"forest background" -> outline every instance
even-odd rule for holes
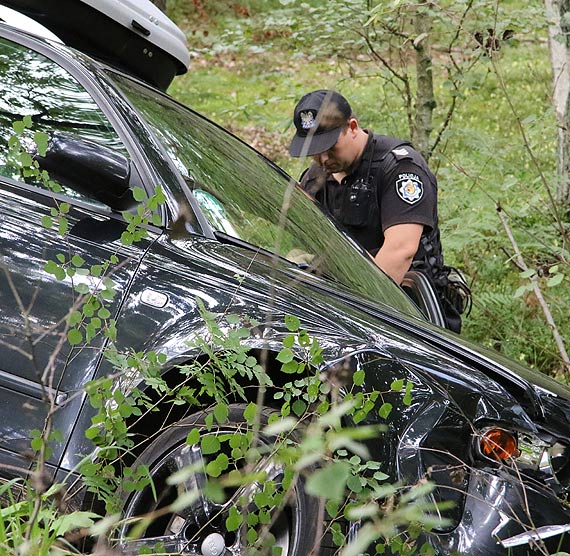
[[[463,335],[570,383],[566,346],[570,339],[570,287],[567,246],[570,207],[564,202],[556,202],[558,125],[553,107],[553,72],[549,54],[548,19],[544,3],[538,0],[445,0],[418,4],[405,0],[255,0],[232,2],[217,0],[167,0],[166,12],[186,33],[191,53],[190,72],[176,78],[168,93],[236,134],[298,178],[307,161],[290,159],[286,150],[293,132],[291,118],[294,105],[305,92],[318,88],[334,88],[348,97],[362,125],[380,133],[411,139],[426,154],[439,182],[439,215],[446,262],[463,270],[473,291],[473,310],[465,318]]]

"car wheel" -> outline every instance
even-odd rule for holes
[[[246,553],[246,528],[242,527],[229,531],[226,521],[231,512],[235,517],[235,510],[245,515],[257,510],[252,498],[263,489],[263,485],[257,482],[241,486],[226,494],[226,502],[216,503],[205,496],[203,490],[206,480],[205,466],[208,460],[215,459],[218,454],[204,456],[202,448],[205,437],[228,438],[224,435],[238,435],[250,429],[243,416],[245,406],[230,406],[227,423],[206,426],[207,411],[186,418],[163,432],[142,452],[134,466],[147,465],[152,479],[152,484],[128,495],[123,506],[123,520],[118,532],[118,544],[125,554],[145,553],[158,548],[161,552],[185,555],[217,556],[224,555],[238,556]],[[281,556],[305,556],[314,548],[318,528],[318,501],[305,492],[302,480],[297,480],[285,498],[284,508],[272,510],[270,532],[273,537],[271,545],[281,548]],[[254,472],[261,472],[279,488],[283,477],[283,466],[264,456],[255,466]],[[196,470],[177,485],[169,484],[169,477],[174,473],[191,466]],[[178,498],[190,492],[198,493],[184,510],[169,507]],[[186,444],[189,432],[196,428],[200,430],[201,443]],[[145,526],[136,526],[139,516],[152,516],[152,520]],[[272,411],[264,408],[261,417],[262,424],[266,424]],[[271,445],[272,438],[262,435],[259,441],[267,446]],[[232,464],[242,468],[245,462],[233,459]],[[227,451],[222,447],[218,453]]]

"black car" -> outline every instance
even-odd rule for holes
[[[437,554],[504,555],[570,549],[570,510],[567,499],[570,483],[570,390],[557,382],[490,353],[428,322],[416,305],[272,163],[227,132],[137,77],[71,48],[2,24],[0,28],[0,187],[2,191],[0,242],[0,474],[6,483],[31,471],[30,440],[47,422],[61,433],[46,458],[50,475],[61,481],[95,451],[86,434],[97,411],[88,401],[85,386],[98,377],[112,377],[112,390],[128,394],[133,386],[101,352],[111,341],[117,353],[159,353],[160,376],[175,381],[173,371],[197,358],[196,338],[206,333],[203,307],[214,321],[232,312],[256,322],[242,344],[261,361],[273,381],[282,383],[279,355],[289,334],[287,315],[297,317],[308,338],[317,339],[320,347],[319,377],[325,382],[342,372],[363,376],[353,387],[360,392],[391,392],[395,383],[412,384],[411,399],[398,396],[391,414],[382,414],[380,404],[361,421],[347,415],[347,425],[387,426],[377,437],[364,440],[371,456],[391,479],[410,486],[431,479],[436,487],[428,496],[435,503],[450,502],[443,511],[446,519],[421,536]],[[164,493],[173,489],[169,474],[205,461],[199,445],[185,442],[195,426],[208,433],[208,412],[157,406],[136,424],[138,433],[149,439],[137,460],[147,465],[155,483],[125,498],[124,513],[129,518],[157,508],[149,491]],[[127,528],[120,529],[118,543],[126,552],[160,547],[167,553],[216,555],[246,553],[243,539],[226,528],[228,515],[244,505],[235,498],[214,504],[202,496],[184,511],[165,513],[135,541],[126,540]],[[318,528],[314,502],[299,481],[287,512],[272,524],[277,544],[289,555],[309,554]],[[114,334],[91,333],[71,317],[83,293],[107,287],[79,270],[99,265],[112,260],[113,294],[108,296],[106,307]],[[143,202],[142,190],[148,199],[158,192],[163,201],[152,206],[145,233],[131,241],[120,241]],[[232,435],[243,428],[243,405],[258,400],[259,388],[244,388],[242,399],[231,405],[222,432]],[[408,283],[419,305],[430,296],[412,275]],[[267,418],[282,404],[266,395],[262,412]],[[88,499],[83,488],[73,502],[79,508]],[[22,172],[23,161],[48,172]],[[201,485],[195,476],[182,486],[189,491]],[[354,536],[362,525],[356,521],[344,532]],[[20,495],[17,481],[11,483],[11,500]],[[257,466],[271,474],[269,458]],[[29,159],[17,148],[29,146]]]

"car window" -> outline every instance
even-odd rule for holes
[[[32,118],[32,128],[25,131],[22,141],[28,151],[34,150],[33,136],[36,131],[50,134],[57,131],[106,146],[125,155],[126,149],[103,113],[89,94],[75,78],[61,66],[41,54],[26,47],[4,39],[0,39],[0,119],[0,174],[16,180],[23,179],[15,165],[8,155],[8,143],[14,134],[13,122],[22,121],[26,115]],[[103,207],[100,203],[70,188],[64,188],[64,194]],[[25,182],[43,188],[42,182],[26,176]]]
[[[285,175],[259,154],[238,139],[201,116],[177,103],[170,98],[124,76],[112,73],[112,77],[124,91],[129,99],[144,117],[191,188],[198,204],[214,229],[290,260],[313,267],[315,272],[344,285],[355,293],[377,302],[382,302],[411,314],[418,315],[418,311],[400,289],[366,257],[362,255],[349,238],[340,232],[311,199]]]

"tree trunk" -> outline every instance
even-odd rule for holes
[[[415,29],[416,37],[414,41],[416,56],[417,96],[416,97],[416,115],[413,136],[413,142],[416,149],[428,160],[431,154],[429,139],[433,127],[432,118],[436,103],[434,94],[433,83],[431,48],[431,19],[428,13],[416,13],[415,22]]]
[[[166,0],[151,0],[151,2],[157,6],[162,12],[166,13]]]
[[[570,66],[570,0],[545,0],[546,9],[549,22],[549,40],[551,60],[553,71],[553,102],[558,124],[558,143],[556,200],[563,206],[570,207]]]

